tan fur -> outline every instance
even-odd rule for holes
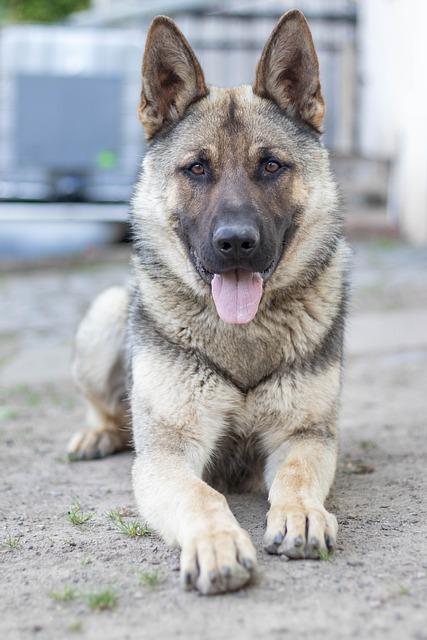
[[[86,398],[88,407],[87,421],[92,429],[77,432],[68,445],[68,455],[74,459],[100,457],[128,448],[131,443],[131,436],[129,427],[128,410],[124,400],[126,393],[123,356],[127,316],[128,292],[120,287],[112,287],[100,295],[94,302],[80,325],[76,338],[73,376],[76,383]]]
[[[119,450],[127,407],[123,400],[126,323],[128,328],[127,352],[132,380],[130,398],[136,459],[132,470],[135,495],[142,517],[170,543],[180,546],[182,584],[206,594],[238,589],[252,578],[256,560],[254,546],[237,522],[219,488],[268,491],[270,506],[264,543],[269,553],[283,553],[292,558],[315,558],[335,546],[337,520],[322,506],[333,481],[337,455],[336,426],[341,379],[342,325],[345,309],[345,278],[348,251],[341,234],[341,218],[336,212],[336,188],[330,176],[327,153],[315,137],[323,116],[317,59],[306,21],[297,11],[284,15],[261,56],[254,88],[206,89],[201,69],[186,40],[169,19],[157,18],[149,32],[143,68],[142,119],[148,136],[156,141],[144,158],[143,171],[132,202],[135,240],[134,279],[129,304],[127,291],[115,289],[100,296],[83,322],[77,338],[75,374],[86,397],[102,421],[94,435],[76,437],[69,450],[77,457],[91,457]],[[241,207],[253,202],[274,224],[287,219],[289,232],[283,255],[266,283],[256,318],[247,325],[227,324],[219,320],[208,283],[197,272],[183,238],[183,226],[208,228],[219,207]],[[266,147],[290,168],[266,190],[256,172]],[[215,177],[206,191],[194,187],[184,170],[202,150]],[[298,79],[300,54],[305,61],[304,74]],[[165,68],[170,80],[165,87]]]

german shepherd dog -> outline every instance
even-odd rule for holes
[[[262,52],[253,86],[224,89],[207,86],[198,59],[172,20],[158,16],[149,28],[142,68],[142,89],[139,115],[150,143],[132,202],[133,246],[133,284],[128,288],[111,288],[100,295],[91,306],[77,333],[74,375],[89,405],[92,430],[77,434],[69,444],[69,454],[78,459],[102,457],[129,446],[131,414],[136,457],[133,468],[133,488],[142,517],[169,543],[181,548],[181,579],[184,587],[208,594],[237,590],[249,582],[256,567],[256,552],[248,534],[241,528],[220,491],[268,491],[269,506],[264,543],[267,552],[295,558],[320,558],[335,547],[338,520],[323,507],[334,477],[337,453],[336,423],[341,381],[348,253],[327,153],[319,139],[325,109],[319,81],[318,60],[305,16],[294,10],[283,15]]]

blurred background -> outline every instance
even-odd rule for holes
[[[321,77],[327,105],[324,140],[332,154],[334,168],[343,191],[348,231],[353,237],[401,238],[415,244],[427,244],[427,76],[423,67],[427,56],[427,41],[421,33],[427,17],[427,4],[421,0],[283,0],[95,0],[0,0],[0,260],[5,261],[68,255],[126,239],[127,205],[144,151],[143,131],[136,116],[140,87],[140,65],[147,27],[153,16],[162,12],[175,18],[197,52],[209,83],[226,86],[252,82],[259,53],[280,14],[295,6],[306,12],[320,57]]]

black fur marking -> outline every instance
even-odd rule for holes
[[[314,424],[302,426],[297,429],[293,431],[289,438],[290,439],[300,438],[304,440],[314,439],[319,440],[330,440],[335,441],[336,435],[334,431],[326,421],[324,424]],[[333,423],[333,419],[331,422]]]
[[[335,256],[339,240],[342,238],[341,233],[336,233],[327,246],[320,248],[315,258],[307,265],[297,281],[286,288],[277,290],[273,292],[269,301],[268,311],[272,311],[281,308],[290,300],[300,294],[302,290],[312,286],[315,282],[325,271],[329,267],[333,257]],[[283,254],[284,257],[298,229],[298,220],[295,219],[285,234]]]
[[[133,242],[134,254],[137,258],[138,264],[148,273],[150,278],[173,291],[186,289],[185,285],[182,281],[161,259],[153,245],[140,234],[132,240]]]
[[[329,267],[330,263],[336,252],[338,244],[342,237],[341,230],[337,230],[329,240],[328,244],[320,247],[315,257],[307,265],[296,283],[290,287],[290,291],[308,287],[314,284],[318,277],[323,274],[325,270]]]
[[[230,96],[228,114],[228,118],[230,122],[234,122],[235,121],[236,111],[236,103],[233,96]]]
[[[343,283],[342,294],[340,304],[332,323],[322,341],[307,360],[302,364],[304,369],[308,368],[311,372],[316,373],[323,370],[334,362],[342,362],[343,354],[343,348],[345,321],[348,303],[347,284]]]
[[[210,485],[223,492],[248,492],[258,489],[262,483],[262,476],[265,468],[266,454],[256,433],[246,437],[236,432],[231,417],[229,427],[218,440],[212,457],[204,472],[203,477]]]
[[[133,297],[130,307],[130,322],[132,330],[131,333],[137,340],[137,344],[148,346],[152,345],[168,356],[174,356],[178,357],[187,354],[194,357],[195,361],[191,363],[197,373],[201,366],[217,374],[221,379],[239,389],[242,393],[246,393],[249,389],[244,387],[224,370],[211,361],[207,356],[197,349],[191,348],[186,348],[174,342],[161,328],[145,306],[139,296],[137,291]]]
[[[225,119],[224,124],[225,129],[231,134],[229,135],[237,135],[241,125],[237,116],[236,115],[236,110],[237,106],[233,96],[230,96],[228,107],[228,112]]]

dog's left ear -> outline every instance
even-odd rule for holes
[[[205,96],[208,92],[201,67],[193,51],[184,36],[170,18],[163,16],[158,16],[153,21],[148,32],[144,54],[142,70],[142,86],[140,106],[138,112],[148,140],[167,126],[177,122],[183,115],[190,104]]]
[[[316,131],[320,132],[325,110],[319,79],[319,65],[310,30],[303,14],[297,10],[291,10],[283,15],[271,35],[263,50],[256,72],[256,78],[253,88],[254,93],[261,97],[271,99],[280,107],[313,127]]]

